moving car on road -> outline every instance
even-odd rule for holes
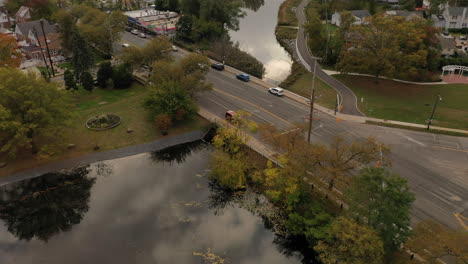
[[[174,44],[172,47],[172,51],[175,52],[179,51],[178,50],[178,49]]]
[[[229,110],[227,111],[226,111],[225,115],[225,119],[228,121],[232,121],[234,118],[236,114],[234,111]]]
[[[236,77],[236,78],[245,82],[248,82],[250,80],[250,76],[248,74],[244,73],[239,73],[241,74],[237,74]]]
[[[139,31],[138,33],[138,30],[134,29],[130,31],[132,33],[130,34],[138,35]]]
[[[144,33],[139,33],[138,36],[142,38],[146,38],[148,36]]]
[[[269,88],[268,92],[269,90],[269,94],[270,93],[277,96],[283,96],[284,91],[285,90],[279,87],[272,87],[274,88]]]
[[[126,43],[124,43],[121,45],[125,48],[129,47],[130,45]]]
[[[211,67],[212,68],[219,71],[223,71],[224,69],[224,65],[220,63],[214,63],[216,64],[212,64]]]

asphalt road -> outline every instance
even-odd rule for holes
[[[411,189],[417,195],[412,212],[412,223],[427,219],[432,219],[451,227],[468,229],[468,138],[441,135],[384,127],[361,124],[345,121],[338,121],[333,117],[315,110],[315,116],[312,140],[316,142],[327,143],[335,136],[340,136],[349,141],[366,138],[371,135],[381,142],[390,146],[392,152],[391,157],[393,165],[392,170],[407,179]],[[208,81],[213,82],[213,91],[205,92],[198,97],[199,104],[209,111],[222,117],[226,110],[245,110],[251,112],[255,122],[262,123],[270,123],[284,130],[292,129],[294,124],[306,121],[305,117],[308,113],[308,107],[284,97],[280,98],[269,94],[266,89],[251,82],[247,83],[237,80],[233,74],[211,70],[207,76]],[[145,40],[129,34],[125,34],[122,41],[134,45],[140,46],[144,44]],[[177,59],[185,55],[185,51],[173,52]]]
[[[343,108],[341,112],[345,114],[360,116],[364,116],[359,110],[357,106],[357,99],[353,92],[349,88],[339,81],[330,76],[321,69],[320,64],[317,63],[316,70],[316,75],[326,83],[335,89],[341,95]],[[304,32],[304,24],[306,23],[306,19],[304,13],[304,8],[310,0],[303,0],[296,9],[296,15],[298,19],[299,28],[297,38],[297,52],[300,53],[301,61],[307,67],[309,67],[310,71],[313,71],[315,62],[315,60],[312,55],[309,51],[307,45],[307,40],[306,36]]]

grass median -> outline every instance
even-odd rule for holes
[[[468,85],[464,84],[451,84],[429,85],[408,84],[389,80],[376,79],[371,77],[344,75],[335,75],[333,76],[351,88],[358,98],[358,106],[366,115],[377,118],[421,124],[426,124],[426,120],[430,117],[437,95],[441,95],[443,101],[439,101],[432,124],[436,126],[460,129],[468,129]]]

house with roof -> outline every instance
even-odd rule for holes
[[[17,23],[15,29],[15,34],[22,51],[27,59],[41,59],[42,55],[40,47],[45,50],[46,48],[46,40],[49,48],[52,59],[59,59],[62,55],[60,35],[58,31],[58,27],[56,25],[52,24],[46,20],[42,19],[42,20],[31,21],[27,22]],[[43,22],[44,33],[43,33],[40,21],[44,21]],[[43,37],[45,32],[45,38]],[[48,57],[46,53],[46,57]]]
[[[439,42],[441,49],[441,55],[447,57],[452,56],[455,54],[456,50],[456,43],[454,38],[452,37],[448,37],[438,34],[436,36]]]
[[[417,17],[420,18],[424,18],[423,12],[421,11],[414,11],[396,10],[390,10],[385,12],[385,16],[395,16],[404,17],[408,20],[410,20]]]
[[[366,24],[368,19],[370,19],[371,15],[367,10],[355,10],[351,11],[346,11],[352,14],[355,20],[353,24],[356,25]],[[334,12],[336,13],[332,14],[332,18],[331,23],[335,25],[340,26],[341,24],[341,16],[342,12]]]
[[[13,26],[14,20],[14,19],[10,17],[6,11],[4,12],[0,10],[0,28],[11,28]]]
[[[30,21],[32,17],[31,14],[31,10],[30,8],[25,6],[21,6],[15,15],[15,19],[17,23],[25,22]]]
[[[468,28],[468,7],[446,7],[443,12],[442,15],[444,17],[445,21],[445,28],[449,28],[447,29],[453,28],[455,29]]]

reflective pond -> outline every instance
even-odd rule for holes
[[[245,51],[252,55],[264,64],[266,71],[264,79],[273,83],[277,84],[284,80],[289,74],[291,69],[292,61],[289,55],[286,51],[277,41],[275,35],[275,28],[277,23],[277,19],[279,7],[284,0],[259,0],[251,4],[248,9],[244,9],[246,16],[240,19],[240,29],[237,31],[230,31],[230,35],[233,42],[239,42],[241,50]]]
[[[189,145],[177,146],[164,151],[139,155],[98,163],[61,173],[53,173],[0,187],[0,264],[45,263],[49,264],[78,263],[213,263],[206,260],[214,254],[230,263],[299,263],[299,258],[288,246],[289,241],[276,235],[264,226],[272,227],[265,214],[274,215],[275,209],[268,205],[268,201],[258,194],[245,192],[241,194],[231,193],[210,182],[207,178],[211,148],[203,143],[196,142]]]

